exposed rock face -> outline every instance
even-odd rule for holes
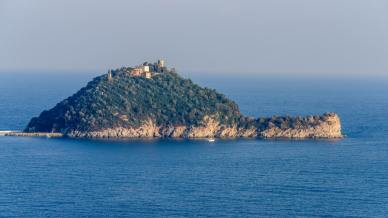
[[[341,128],[341,124],[340,119],[338,115],[334,113],[326,113],[319,119],[317,123],[313,123],[316,121],[312,120],[311,124],[306,125],[294,128],[289,127],[289,128],[282,129],[278,127],[273,127],[263,130],[265,131],[260,132],[260,136],[264,138],[296,138],[300,139],[307,138],[342,138]]]
[[[308,119],[308,124],[306,124],[294,127],[280,127],[268,125],[266,128],[253,127],[249,128],[240,128],[235,125],[231,126],[223,125],[209,117],[205,117],[203,125],[199,126],[158,126],[151,120],[149,120],[143,125],[138,128],[110,128],[99,131],[84,132],[74,131],[67,133],[67,136],[74,137],[105,138],[150,138],[154,137],[189,138],[233,138],[240,137],[279,138],[299,139],[310,138],[342,138],[341,127],[341,123],[337,114],[333,113],[326,113],[322,116],[314,117],[310,116],[303,119]]]

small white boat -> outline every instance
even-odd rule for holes
[[[214,138],[210,138],[209,137],[208,142],[215,142],[215,139]]]

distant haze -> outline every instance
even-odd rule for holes
[[[59,1],[45,0],[0,0],[0,71],[104,71],[109,68],[134,65],[147,60],[153,61],[161,57],[180,71],[222,73],[271,73],[306,74],[381,75],[388,74],[388,0],[196,0],[130,0],[126,1],[68,0]]]

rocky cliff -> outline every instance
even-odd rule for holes
[[[121,127],[104,129],[96,131],[70,131],[66,134],[71,137],[105,138],[134,138],[166,137],[177,138],[234,138],[238,137],[281,138],[295,139],[316,138],[342,138],[340,118],[334,113],[326,113],[321,116],[312,116],[310,123],[297,126],[282,126],[270,125],[270,122],[264,127],[253,126],[249,128],[245,128],[237,125],[224,125],[212,119],[209,119],[201,125],[195,126],[157,126],[151,119],[139,127],[133,127],[125,128]]]
[[[270,118],[256,118],[246,117],[241,114],[237,104],[214,90],[200,87],[189,80],[184,79],[174,72],[154,73],[151,78],[137,77],[130,74],[132,68],[123,68],[112,71],[109,75],[103,75],[96,78],[75,94],[59,103],[52,109],[42,112],[39,117],[32,118],[24,132],[49,132],[60,133],[70,137],[110,138],[139,137],[208,138],[258,137],[263,138],[342,138],[340,119],[336,113],[326,113],[320,116],[293,117],[287,116],[274,116]]]

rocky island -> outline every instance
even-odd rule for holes
[[[95,78],[73,95],[59,103],[53,108],[43,112],[37,117],[33,117],[21,135],[39,135],[49,133],[71,137],[108,138],[138,138],[161,137],[184,138],[224,138],[247,137],[274,138],[341,138],[341,124],[338,115],[334,113],[326,113],[322,115],[308,116],[303,117],[275,116],[264,118],[255,118],[242,115],[237,104],[215,90],[201,87],[188,79],[184,79],[172,69],[165,68],[163,59],[155,63],[144,63],[135,67],[125,67],[114,70],[109,70],[108,73]]]

